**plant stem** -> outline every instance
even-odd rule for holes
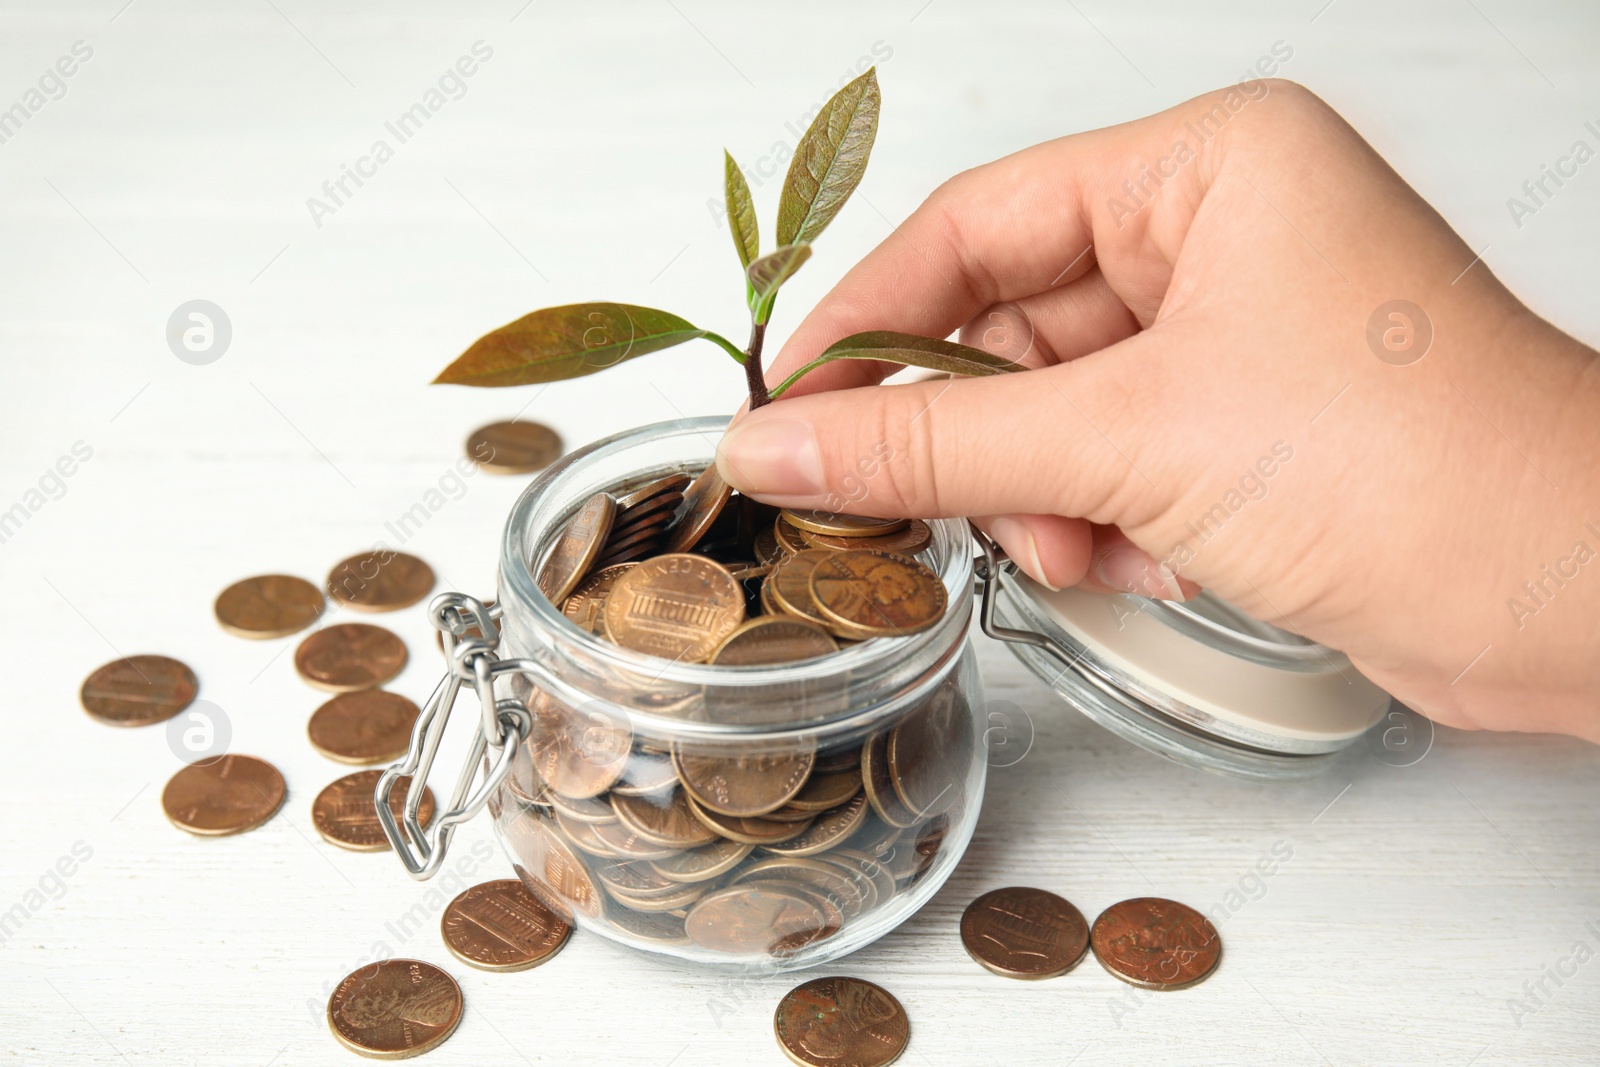
[[[744,363],[750,402],[750,411],[772,402],[766,386],[762,366],[762,349],[766,324],[753,322],[751,335]]]

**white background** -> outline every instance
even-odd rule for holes
[[[741,291],[728,238],[705,204],[719,196],[723,145],[752,165],[878,43],[884,119],[869,176],[780,305],[778,332],[949,174],[1046,138],[1138,117],[1236,79],[1278,40],[1294,49],[1283,70],[1338,106],[1530,305],[1591,344],[1599,340],[1600,161],[1518,229],[1505,202],[1600,119],[1600,12],[1591,4],[1485,0],[1123,4],[952,0],[761,5],[678,0],[631,4],[367,3],[42,1],[0,7],[0,107],[10,106],[79,39],[94,55],[0,152],[0,510],[17,502],[79,440],[93,457],[1,547],[5,665],[0,911],[13,905],[79,840],[94,854],[0,949],[0,1061],[30,1064],[350,1064],[320,1018],[326,991],[377,943],[447,966],[465,987],[467,1018],[432,1064],[780,1064],[770,1014],[789,980],[737,982],[649,961],[580,935],[546,967],[513,976],[478,973],[451,960],[431,927],[401,943],[385,927],[427,896],[390,858],[327,847],[309,827],[310,798],[344,770],[311,750],[303,726],[321,698],[295,679],[286,642],[246,643],[216,629],[210,601],[234,579],[273,570],[319,578],[336,559],[392,538],[384,529],[448,475],[472,427],[519,412],[558,427],[572,447],[640,422],[732,410],[743,386],[716,348],[698,344],[546,391],[430,389],[425,382],[479,333],[538,306],[595,298],[654,304],[741,337]],[[1473,736],[1442,730],[1420,764],[1396,769],[1359,746],[1323,779],[1286,786],[1244,784],[1177,769],[1114,739],[1061,706],[1003,650],[982,642],[989,696],[1026,708],[1038,734],[1020,765],[995,771],[974,846],[950,883],[916,919],[839,968],[885,984],[911,1012],[910,1064],[1593,1063],[1600,1026],[1600,963],[1588,963],[1517,1024],[1507,1003],[1581,941],[1600,951],[1599,749],[1562,738]],[[1036,984],[1002,981],[967,960],[955,934],[960,909],[981,890],[1019,882],[1061,891],[1090,915],[1127,895],[1164,894],[1209,909],[1242,882],[1257,895],[1223,923],[1223,968],[1195,990],[1133,999],[1091,960],[1067,977]],[[158,792],[178,764],[161,728],[113,731],[78,710],[76,687],[102,661],[147,650],[181,656],[232,721],[235,750],[270,758],[289,780],[286,808],[262,830],[218,841],[189,837],[164,821]],[[406,545],[437,567],[443,588],[489,591],[500,523],[523,480],[478,474]],[[479,39],[494,56],[396,157],[318,228],[305,205]],[[168,314],[195,297],[226,309],[235,338],[216,364],[186,366],[164,344]],[[441,667],[419,608],[389,618],[413,653],[395,688],[421,700]],[[1279,840],[1294,854],[1260,889],[1247,872]],[[765,227],[776,205],[777,177],[755,189]],[[481,822],[458,838],[462,854],[491,837]]]

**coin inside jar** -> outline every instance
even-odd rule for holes
[[[1221,938],[1212,923],[1198,911],[1180,903],[1162,898],[1135,898],[1112,905],[1098,916],[1091,929],[1091,944],[1097,958],[1110,973],[1128,983],[1152,990],[1176,990],[1196,984],[1213,974],[1221,955]]]
[[[332,569],[327,580],[328,595],[353,610],[371,612],[386,612],[408,607],[422,600],[435,585],[435,576],[428,564],[413,555],[382,549],[359,554],[342,561]]]
[[[567,523],[538,571],[537,584],[540,591],[554,604],[560,605],[592,567],[610,531],[617,511],[616,501],[608,494],[601,491],[586,500]]]
[[[827,914],[807,894],[761,881],[753,881],[724,888],[702,896],[694,905],[685,921],[685,931],[691,939],[704,948],[732,954],[767,953],[775,945],[799,933],[820,930],[827,926]]]
[[[1082,913],[1067,900],[1044,890],[1026,887],[1008,887],[983,894],[966,907],[960,922],[960,934],[963,945],[976,962],[998,975],[1022,979],[1045,979],[1065,973],[1082,960],[1089,943],[1089,927]]]
[[[517,873],[531,892],[563,919],[570,922],[575,910],[591,917],[601,916],[603,905],[599,890],[585,865],[564,835],[545,819],[519,818],[504,823],[507,842],[519,861],[516,865]]]
[[[573,927],[553,913],[519,881],[506,878],[469,887],[450,902],[441,918],[441,934],[448,949],[459,959],[477,968],[493,971],[521,971],[546,962],[564,946]]]
[[[954,687],[947,686],[942,688],[925,704],[907,716],[889,732],[885,753],[892,789],[906,807],[924,817],[936,815],[949,809],[962,795],[962,789],[975,744],[972,734],[972,721],[966,701]]]
[[[605,601],[618,580],[637,564],[624,563],[596,570],[583,579],[562,604],[562,612],[580,627],[597,636],[605,634],[603,612]]]
[[[312,821],[319,834],[328,842],[353,851],[382,851],[390,848],[390,843],[377,816],[375,790],[383,771],[372,769],[353,773],[331,783],[318,794],[312,805]],[[390,809],[398,823],[403,825],[405,800],[412,780],[403,778],[398,781],[389,798]],[[434,811],[434,800],[431,790],[425,787],[418,811],[418,820],[425,829],[431,822]]]
[[[294,657],[295,668],[304,681],[316,688],[336,693],[369,689],[384,684],[400,672],[407,660],[406,647],[399,637],[384,628],[368,624],[349,623],[329,626],[306,637],[297,648]]]
[[[368,764],[393,761],[407,752],[413,725],[421,712],[413,702],[400,694],[382,690],[372,689],[339,694],[321,705],[313,714],[308,724],[308,735],[313,747],[328,758],[350,764]]]
[[[139,655],[114,661],[98,668],[85,680],[80,691],[81,705],[92,717],[107,725],[132,727],[151,725],[171,718],[192,703],[198,691],[198,680],[190,668],[178,660],[158,655]]]
[[[839,636],[854,639],[907,635],[932,627],[944,617],[948,599],[944,585],[933,571],[913,559],[874,549],[854,552],[837,552],[818,564],[808,579],[811,597],[829,629]]]
[[[520,420],[509,420],[489,424],[474,431],[468,438],[466,444],[467,456],[486,472],[501,474],[523,474],[541,470],[561,456],[563,448],[560,436],[549,427],[537,422]]]
[[[818,566],[835,554],[833,550],[808,548],[792,553],[776,565],[763,587],[763,596],[770,594],[774,606],[783,614],[795,616],[825,629],[830,628],[830,620],[820,612],[811,592],[811,577]]]
[[[817,510],[784,509],[781,513],[782,518],[799,531],[838,537],[871,537],[888,535],[906,527],[910,520],[903,518],[879,518],[860,516]]]
[[[787,993],[780,1002],[774,1016],[774,1034],[787,1057],[801,1067],[828,1067],[845,1064],[855,1067],[887,1067],[900,1057],[910,1041],[909,1018],[897,998],[875,984],[851,977],[826,977],[810,980]]]
[[[391,958],[352,971],[335,989],[328,1001],[327,1018],[332,1033],[347,1048],[369,1058],[398,1059],[420,1055],[439,1046],[454,1032],[463,1014],[463,999],[459,986],[447,973],[430,964],[413,959]]]
[[[702,662],[744,619],[744,594],[724,567],[703,556],[667,553],[645,561],[622,576],[612,589],[603,608],[606,633],[616,643],[631,650],[685,662]]]
[[[268,762],[250,756],[230,754],[215,760],[188,765],[175,774],[164,788],[161,799],[162,807],[169,820],[182,829],[200,836],[224,836],[252,829],[265,823],[277,812],[286,795],[286,785],[281,773]]]
[[[310,582],[297,577],[284,575],[263,575],[242,580],[231,585],[218,596],[214,605],[214,613],[222,629],[234,635],[251,639],[270,639],[291,635],[312,624],[321,615],[325,605],[324,593]]]
[[[798,618],[762,616],[747,621],[725,639],[709,657],[710,664],[722,666],[746,666],[769,665],[801,661],[837,651],[838,645],[822,627]]]
[[[684,553],[691,549],[705,537],[730,500],[733,489],[721,478],[714,464],[700,473],[684,491],[684,499],[678,510],[673,525],[669,528],[664,549],[666,553]]]
[[[534,764],[544,782],[563,796],[578,799],[596,797],[607,791],[626,770],[631,751],[632,734],[625,724],[597,711],[571,711],[538,691],[529,705],[535,719],[531,750]]]
[[[672,756],[676,770],[685,790],[703,807],[714,813],[738,817],[760,816],[787,804],[805,785],[815,761],[815,750],[808,748],[790,752],[752,753],[739,754],[708,751],[695,752],[674,745]]]
[[[932,539],[931,528],[922,520],[910,520],[904,528],[885,535],[864,537],[854,536],[846,537],[801,531],[801,537],[809,546],[854,551],[874,549],[911,556],[928,547]]]

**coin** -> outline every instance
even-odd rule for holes
[[[306,637],[297,647],[294,658],[295,667],[302,679],[315,688],[335,693],[350,692],[373,688],[383,684],[397,675],[407,662],[406,647],[399,637],[384,628],[368,624],[348,623],[328,626]]]
[[[613,532],[614,537],[624,531],[633,530],[648,526],[653,527],[659,525],[663,527],[671,523],[673,514],[682,503],[683,496],[681,492],[672,491],[659,493],[625,508],[620,505]]]
[[[643,502],[655,497],[667,494],[676,494],[682,497],[682,492],[692,481],[691,476],[681,473],[674,473],[651,481],[636,489],[616,497],[618,508],[624,510],[632,508]]]
[[[911,520],[904,528],[893,533],[881,536],[861,537],[845,537],[801,531],[801,536],[808,545],[849,551],[880,550],[910,556],[928,547],[932,539],[931,528],[922,520]]]
[[[422,600],[435,585],[435,575],[427,563],[412,555],[381,549],[352,556],[334,567],[327,579],[328,595],[353,610],[371,612],[393,611],[410,606]]]
[[[583,862],[574,852],[568,840],[546,820],[537,818],[517,818],[504,824],[507,840],[513,853],[522,861],[515,865],[518,875],[531,892],[563,919],[570,922],[575,910],[597,918],[603,909],[600,894]]]
[[[817,815],[804,832],[787,841],[766,845],[767,851],[777,856],[792,857],[809,857],[826,851],[843,842],[862,826],[869,809],[867,797],[859,793],[844,804]]]
[[[805,660],[837,651],[837,644],[823,627],[798,618],[762,616],[747,621],[725,639],[709,656],[708,661],[713,665],[738,667],[778,664]]]
[[[788,802],[788,807],[807,812],[823,811],[846,803],[862,789],[863,781],[858,769],[852,766],[849,770],[825,773],[818,768],[814,770],[802,790]]]
[[[1152,990],[1171,990],[1184,988],[1204,980],[1215,970],[1221,956],[1221,938],[1212,923],[1198,911],[1180,903],[1162,898],[1133,898],[1110,906],[1095,920],[1091,932],[1091,944],[1099,962],[1116,977],[1131,984]]]
[[[391,958],[367,965],[351,973],[336,988],[328,1000],[327,1021],[335,1037],[347,1048],[366,1057],[381,1059],[404,1059],[427,1052],[441,1045],[458,1026],[464,1009],[461,990],[452,977],[433,965],[413,959]]]
[[[973,753],[972,721],[967,703],[958,690],[948,686],[938,691],[928,702],[907,716],[889,732],[886,749],[887,766],[894,791],[906,806],[924,818],[946,811],[960,798]]]
[[[613,900],[634,911],[649,913],[676,912],[691,906],[704,894],[706,887],[702,885],[665,882],[671,891],[663,894],[653,893],[647,896],[636,896],[602,881]]]
[[[853,916],[859,913],[865,901],[864,892],[854,879],[841,868],[816,857],[809,858],[782,856],[774,856],[755,863],[738,873],[735,880],[756,879],[775,879],[799,882],[835,901]]]
[[[609,917],[613,924],[627,934],[651,945],[662,945],[681,944],[687,941],[682,917],[665,914],[649,913],[624,908],[615,910]]]
[[[692,814],[705,825],[723,837],[739,843],[754,845],[766,845],[788,840],[804,832],[810,822],[787,823],[756,817],[746,818],[720,815],[704,809],[690,797],[689,806]]]
[[[664,551],[668,553],[683,553],[693,548],[709,531],[727,505],[733,490],[720,476],[713,464],[698,475],[684,491],[684,499],[678,510],[674,523],[669,531]]]
[[[818,752],[813,774],[817,776],[829,775],[859,768],[860,758],[860,745],[852,744],[839,748],[827,752]]]
[[[870,805],[882,820],[891,826],[904,829],[913,826],[918,820],[916,813],[907,808],[894,791],[887,763],[887,735],[878,732],[865,742],[861,751],[861,772]]]
[[[677,896],[684,888],[685,883],[668,879],[659,874],[650,861],[615,859],[598,865],[595,873],[604,888],[614,896],[620,895],[646,901]],[[670,906],[659,910],[671,910]]]
[[[777,541],[775,530],[770,526],[760,530],[754,535],[752,543],[752,551],[757,563],[762,564],[775,564],[786,554],[784,549]]]
[[[312,624],[322,613],[325,603],[323,592],[305,579],[284,575],[263,575],[242,580],[231,585],[218,596],[214,605],[214,613],[221,627],[228,633],[251,639],[267,639],[288,636]]]
[[[620,822],[646,841],[676,849],[690,849],[711,843],[716,839],[716,834],[697,820],[689,809],[687,797],[681,790],[674,790],[669,797],[633,797],[618,795],[613,798],[612,806]]]
[[[393,761],[406,753],[415,721],[421,711],[412,701],[397,693],[374,689],[339,694],[321,705],[313,714],[308,724],[308,735],[313,746],[326,757],[345,763],[368,764]]]
[[[617,816],[608,797],[604,795],[587,798],[577,798],[567,797],[553,790],[545,792],[545,799],[553,809],[572,821],[593,825],[617,821]]]
[[[623,796],[648,796],[663,792],[677,783],[676,773],[668,756],[636,751],[628,759],[621,776],[611,787],[613,793]]]
[[[599,712],[573,712],[538,691],[530,706],[535,718],[532,737],[532,756],[536,769],[550,788],[566,797],[581,799],[598,796],[607,791],[623,772],[631,751],[631,730]]]
[[[946,588],[935,573],[917,561],[888,552],[869,550],[854,552],[838,552],[816,566],[810,577],[809,593],[831,632],[852,639],[911,634],[935,625],[944,615],[947,604]],[[786,590],[781,584],[777,592],[782,596]]]
[[[773,527],[774,539],[779,547],[781,553],[786,555],[796,553],[811,547],[804,538],[800,530],[786,521],[780,512],[779,518],[775,520]]]
[[[597,636],[604,636],[603,606],[605,601],[618,579],[636,564],[622,564],[595,570],[583,579],[562,604],[562,612],[580,627]]]
[[[754,881],[734,885],[706,894],[696,902],[685,920],[685,931],[694,942],[710,950],[734,954],[767,953],[773,946],[798,933],[824,929],[827,924],[827,915],[813,900],[794,890]]]
[[[749,753],[736,755],[708,752],[694,753],[674,745],[672,757],[679,777],[684,787],[701,806],[712,812],[737,817],[759,816],[785,805],[801,790],[811,772],[815,757],[811,749],[789,752]]]
[[[480,969],[503,972],[526,970],[547,961],[564,946],[573,928],[553,913],[518,880],[506,879],[477,884],[462,892],[447,906],[441,920],[441,934],[448,949],[461,961]]]
[[[910,520],[902,518],[877,518],[851,515],[820,510],[800,510],[784,509],[780,516],[798,531],[846,538],[855,537],[879,537],[891,534],[908,526]]]
[[[372,769],[352,773],[332,782],[319,793],[312,804],[312,822],[319,834],[328,842],[353,851],[385,851],[391,846],[377,815],[375,791],[383,770]],[[397,822],[403,825],[405,800],[412,780],[403,778],[398,781],[389,798],[389,806]],[[435,806],[432,792],[426,786],[418,810],[418,820],[424,828],[431,823]]]
[[[560,605],[591,568],[609,534],[616,512],[616,501],[603,491],[588,498],[568,522],[539,569],[537,584],[540,591],[554,604]]]
[[[681,852],[671,857],[651,862],[652,867],[663,877],[672,881],[688,883],[711,880],[725,873],[742,861],[754,850],[754,845],[720,838],[707,845]]]
[[[780,1046],[790,1060],[802,1067],[886,1067],[900,1057],[910,1040],[909,1019],[897,998],[873,983],[849,977],[822,977],[806,982],[784,995],[775,1013],[774,1030]]]
[[[616,823],[588,825],[584,827],[589,837],[608,850],[611,855],[629,859],[654,860],[667,858],[680,851],[677,847],[663,845],[646,839],[622,823],[620,819]]]
[[[607,598],[604,610],[606,632],[615,643],[635,651],[686,662],[702,662],[744,619],[744,599],[741,589],[724,568],[706,557],[670,552],[645,561],[621,577]]]
[[[286,785],[281,773],[266,761],[250,756],[230,754],[208,762],[187,765],[172,777],[163,790],[161,800],[164,813],[178,827],[200,836],[222,836],[242,832],[264,824],[277,812],[286,795]]]
[[[778,563],[762,590],[770,588],[772,600],[783,613],[798,617],[831,631],[834,623],[822,614],[813,599],[811,589],[811,578],[817,567],[838,553],[825,549],[806,549],[790,555]]]
[[[804,948],[833,936],[842,928],[845,918],[843,910],[825,894],[808,885],[796,883],[786,883],[774,880],[768,883],[772,887],[798,893],[816,905],[823,915],[822,923],[814,926],[793,931],[779,938],[768,949],[769,954],[778,957],[790,956]]]
[[[1089,942],[1088,923],[1078,909],[1062,897],[1038,888],[1010,887],[990,891],[975,899],[964,911],[960,924],[961,943],[976,962],[998,975],[1022,979],[1043,979],[1058,976],[1073,968],[1083,958]]]
[[[192,702],[198,691],[198,681],[192,670],[180,661],[160,655],[136,655],[107,663],[90,674],[80,689],[80,703],[93,718],[108,725],[131,727],[150,725],[172,718]]]
[[[559,458],[563,450],[562,440],[554,430],[535,421],[511,420],[489,424],[474,431],[466,441],[466,455],[485,471],[501,474],[523,474],[540,470]]]

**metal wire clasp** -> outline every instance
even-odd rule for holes
[[[982,631],[990,637],[1004,642],[1028,645],[1043,650],[1069,667],[1076,666],[1082,657],[1079,653],[1036,631],[1004,627],[997,622],[998,588],[1004,576],[1006,567],[1010,562],[1003,548],[995,544],[985,533],[969,520],[970,533],[984,554],[974,559],[974,575],[979,584],[978,591],[980,602],[979,620]]]
[[[429,606],[431,624],[444,635],[450,669],[432,693],[417,720],[406,757],[383,772],[375,791],[376,813],[385,834],[410,876],[426,881],[440,869],[455,827],[473,817],[483,808],[508,773],[520,742],[531,730],[532,716],[526,704],[513,698],[495,698],[494,685],[499,678],[528,669],[526,660],[501,660],[494,654],[500,639],[495,623],[500,611],[462,593],[442,593]],[[470,750],[446,805],[428,830],[421,826],[418,809],[453,706],[464,683],[470,683],[478,697],[481,715]],[[391,794],[402,777],[410,777],[402,820],[397,820],[390,805]]]

